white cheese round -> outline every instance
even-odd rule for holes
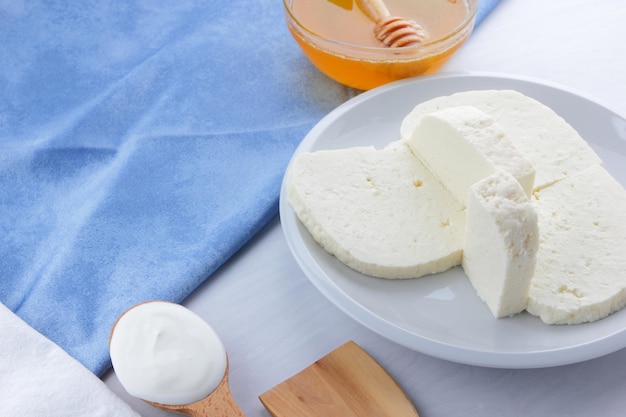
[[[288,198],[298,217],[316,241],[327,251],[352,268],[367,275],[384,278],[412,278],[443,271],[460,264],[465,217],[463,209],[411,152],[404,143],[396,143],[383,150],[366,147],[305,153],[298,156],[289,169],[287,180]]]

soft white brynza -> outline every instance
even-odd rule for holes
[[[551,109],[531,98],[510,90],[484,90],[463,92],[430,100],[418,105],[404,118],[400,130],[400,139],[383,150],[360,148],[302,154],[291,164],[287,174],[288,198],[298,217],[318,243],[345,264],[364,274],[386,278],[413,278],[445,270],[461,263],[463,251],[467,251],[465,267],[477,290],[497,317],[519,310],[526,299],[528,311],[550,324],[573,324],[598,320],[626,306],[626,191],[602,166],[601,160],[573,128]],[[535,170],[531,201],[537,215],[539,244],[533,261],[533,233],[529,230],[533,222],[531,212],[504,221],[483,202],[485,226],[490,218],[500,229],[480,236],[486,241],[465,240],[466,210],[463,194],[475,183],[497,171],[510,172],[529,194],[528,178],[510,171],[525,164],[508,164],[505,155],[528,161]],[[478,246],[489,247],[490,241],[504,263],[499,265],[483,255],[483,261],[494,267],[487,272],[479,272],[473,267],[479,263],[470,252]],[[526,252],[502,246],[510,233],[508,243],[513,246],[524,244]],[[478,290],[490,285],[499,288],[493,296]],[[515,264],[519,275],[511,282],[509,274]],[[534,261],[535,266],[529,289],[525,286]],[[451,176],[442,171],[446,165],[455,166]],[[505,140],[496,144],[487,132]],[[425,143],[431,152],[421,152]],[[519,203],[525,213],[528,205]]]
[[[532,202],[538,213],[541,235],[540,250],[537,257],[536,271],[531,284],[528,311],[550,324],[573,324],[596,321],[626,306],[626,191],[602,166],[593,166],[536,193]]]
[[[419,161],[404,143],[395,143],[382,151],[367,147],[322,151],[300,154],[288,170],[288,198],[298,217],[319,245],[348,266],[367,275],[384,278],[412,278],[443,271],[460,264],[465,220],[463,209]]]
[[[565,120],[544,104],[513,90],[478,90],[457,93],[449,96],[441,96],[419,104],[404,118],[400,129],[401,139],[408,141],[422,116],[436,111],[459,106],[472,106],[490,116],[504,131],[524,157],[529,160],[536,171],[534,189],[540,189],[592,165],[601,164],[601,160],[578,133]]]
[[[467,106],[459,106],[437,111],[422,116],[416,125],[411,136],[407,141],[413,151],[427,167],[463,206],[467,205],[468,188],[474,183],[498,171],[509,172],[520,184],[529,197],[533,189],[535,170],[532,165],[513,144],[503,129],[488,115],[475,107]]]
[[[468,194],[467,221],[462,266],[478,295],[487,305],[496,318],[511,316],[524,310],[528,302],[528,292],[535,268],[539,238],[538,217],[517,179],[502,170],[473,184]]]

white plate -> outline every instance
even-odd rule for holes
[[[626,309],[594,323],[568,326],[552,326],[527,313],[504,319],[495,319],[477,296],[460,267],[431,276],[410,280],[385,280],[365,276],[345,266],[317,245],[299,221],[286,200],[283,184],[280,200],[281,222],[287,242],[300,267],[315,286],[333,303],[354,319],[383,336],[404,346],[435,357],[473,365],[508,368],[529,368],[553,366],[577,362],[601,356],[626,347]],[[490,89],[514,89],[547,105],[567,120],[585,138],[604,161],[607,168],[622,184],[626,184],[626,120],[593,101],[559,87],[527,79],[489,74],[450,74],[401,81],[361,94],[335,109],[316,125],[304,139],[294,154],[309,151],[371,145],[380,148],[399,137],[401,120],[420,102],[439,96],[467,90]]]

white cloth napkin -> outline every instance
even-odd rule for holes
[[[130,407],[118,397],[95,375],[51,341],[43,336],[19,318],[4,305],[0,303],[0,416],[40,417],[44,416],[48,417],[87,416],[93,417],[104,416],[139,416]]]

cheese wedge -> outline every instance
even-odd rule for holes
[[[439,97],[419,104],[402,120],[400,135],[403,140],[409,141],[422,116],[440,110],[460,106],[473,106],[490,116],[506,133],[523,156],[530,161],[535,170],[534,189],[540,189],[590,166],[601,164],[601,160],[573,128],[550,108],[543,104],[518,92],[510,90],[478,90],[457,93],[452,95]]]
[[[528,197],[533,189],[535,171],[532,165],[518,150],[501,127],[487,114],[472,106],[459,106],[437,111],[421,117],[407,142],[413,151],[427,167],[453,195],[462,205],[466,206],[469,187],[474,183],[498,171],[508,172],[520,183]]]
[[[468,194],[467,219],[462,266],[478,295],[487,305],[496,318],[511,316],[524,310],[527,306],[529,288],[535,267],[539,236],[537,214],[519,183],[512,175],[500,171],[485,178],[472,185]]]
[[[530,298],[527,310],[549,324],[574,324],[598,320],[626,306],[626,191],[603,167],[595,166],[571,176],[551,186],[536,192],[532,202],[538,213],[541,235],[536,268],[529,294]]]
[[[366,275],[384,278],[413,278],[446,270],[461,263],[465,215],[463,209],[418,160],[404,143],[397,142],[380,151],[370,147],[361,147],[300,154],[289,167],[287,174],[287,197],[298,217],[318,244],[345,264]]]

